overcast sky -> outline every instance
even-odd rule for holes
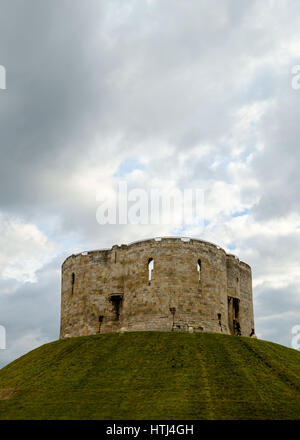
[[[299,132],[300,110],[300,91],[292,87],[292,68],[300,63],[299,1],[181,0],[0,0],[0,65],[5,66],[7,78],[6,89],[0,91],[0,322],[7,330],[7,350],[0,350],[0,367],[36,346],[58,338],[60,305],[60,268],[65,257],[74,252],[105,247],[159,235],[187,235],[212,241],[252,265],[256,330],[260,338],[291,346],[291,327],[300,324],[300,166]],[[119,180],[127,181],[131,188],[202,188],[205,192],[204,218],[206,227],[182,225],[180,229],[165,225],[99,225],[96,220],[97,194],[112,194]]]

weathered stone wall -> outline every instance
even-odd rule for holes
[[[222,332],[227,334],[239,332],[243,335],[249,336],[254,326],[252,296],[251,268],[216,245],[195,239],[163,238],[137,242],[129,245],[114,246],[109,250],[93,251],[71,256],[63,263],[62,270],[61,338],[92,334],[101,332],[158,330],[164,330]],[[154,259],[154,268],[149,282],[148,264],[150,259]],[[174,323],[170,308],[175,308]],[[201,264],[200,278],[197,266],[199,260]],[[100,315],[104,321],[99,323]]]

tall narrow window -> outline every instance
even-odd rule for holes
[[[221,329],[221,331],[223,331],[222,328],[221,313],[219,313],[217,314],[218,318],[219,325]]]
[[[234,314],[234,318],[238,320],[239,318],[239,299],[235,298],[233,298],[233,304]]]
[[[71,281],[72,285],[72,296],[74,292],[75,277],[75,273],[72,273]]]
[[[148,263],[148,278],[149,282],[151,281],[152,277],[152,272],[154,268],[154,262],[153,258],[149,258]]]
[[[115,320],[118,321],[120,320],[120,311],[122,303],[123,298],[122,295],[112,295],[110,298],[110,300],[112,303],[114,309],[115,315]]]
[[[201,278],[201,261],[202,260],[198,259],[197,265],[198,277],[199,282]]]

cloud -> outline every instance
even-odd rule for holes
[[[60,266],[62,259],[61,255],[49,263],[44,265],[42,269],[38,270],[36,275],[38,282],[32,283],[14,282],[7,286],[7,280],[0,279],[0,323],[6,328],[6,350],[0,350],[0,367],[38,346],[50,341],[58,338],[59,334],[60,304]],[[7,291],[3,292],[5,286]]]
[[[3,280],[11,278],[21,282],[32,282],[36,281],[36,271],[42,267],[54,257],[55,247],[53,243],[49,242],[47,236],[40,231],[35,225],[23,222],[18,219],[13,219],[0,215],[0,275]]]

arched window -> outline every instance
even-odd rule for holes
[[[201,261],[199,258],[197,262],[198,279],[200,282],[201,276]]]
[[[152,271],[154,268],[154,262],[153,258],[149,258],[148,263],[148,279],[150,283],[152,276]]]

